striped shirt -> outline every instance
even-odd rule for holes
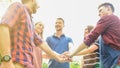
[[[29,11],[26,6],[25,6],[22,4],[18,2],[11,4],[5,14],[1,20],[1,23],[6,25],[10,27],[11,44],[11,53],[13,62],[17,62],[24,65],[28,68],[34,68],[33,63],[33,49],[34,43],[37,44],[37,45],[42,43],[42,41],[36,33],[35,34],[34,28],[33,21],[32,23],[31,17],[29,13]]]

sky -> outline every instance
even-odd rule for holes
[[[98,12],[98,10],[97,9],[100,4],[105,2],[109,2],[113,4],[115,8],[115,14],[120,17],[120,0],[39,0],[40,8],[38,10],[37,14],[33,15],[36,17],[34,17],[34,21],[41,21],[45,24],[44,35],[45,39],[48,36],[53,34],[54,32],[55,34],[55,29],[54,27],[56,18],[61,17],[65,20],[65,22],[64,33],[68,36],[72,38],[75,45],[79,45],[82,42],[83,38],[84,28],[88,25],[94,25],[94,27],[99,19]]]
[[[109,2],[113,4],[115,8],[115,16],[116,14],[119,18],[120,16],[120,0],[38,0],[38,2],[40,6],[40,7],[37,11],[37,13],[33,15],[33,21],[36,22],[40,21],[44,23],[45,26],[44,31],[44,39],[49,36],[53,34],[54,32],[55,34],[55,29],[54,27],[56,18],[60,17],[64,19],[65,21],[64,34],[65,34],[73,39],[73,41],[75,45],[78,45],[82,42],[83,38],[84,28],[88,25],[94,25],[94,27],[99,19],[97,7],[102,3],[107,2]],[[3,12],[7,9],[5,8],[11,3],[6,3],[6,2],[4,3],[0,3],[0,17],[5,13]],[[18,0],[11,0],[14,1],[20,1]]]

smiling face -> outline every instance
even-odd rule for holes
[[[102,17],[109,14],[109,9],[110,8],[103,6],[98,9],[99,13],[99,16]]]
[[[42,34],[43,32],[44,27],[42,23],[38,23],[35,25],[35,29],[37,33]]]
[[[114,10],[114,6],[110,3],[104,3],[100,5],[99,4],[98,10],[100,18],[101,17],[108,15],[109,15],[113,14],[115,9]]]
[[[64,26],[64,21],[59,19],[57,19],[55,25],[56,32],[57,31],[62,31],[62,30]]]

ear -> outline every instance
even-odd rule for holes
[[[107,9],[109,11],[111,11],[111,9],[109,5]]]

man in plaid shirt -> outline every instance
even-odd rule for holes
[[[37,0],[21,0],[22,2],[22,4],[18,2],[14,3],[11,5],[9,7],[5,14],[1,20],[0,29],[0,55],[2,56],[1,61],[2,59],[1,68],[34,68],[33,57],[33,46],[37,45],[38,46],[53,58],[60,62],[63,62],[64,60],[64,59],[60,57],[57,53],[53,52],[46,43],[42,41],[39,37],[34,31],[33,23],[31,19],[32,19],[31,15],[35,13],[36,13],[37,8],[39,7],[36,1]]]

